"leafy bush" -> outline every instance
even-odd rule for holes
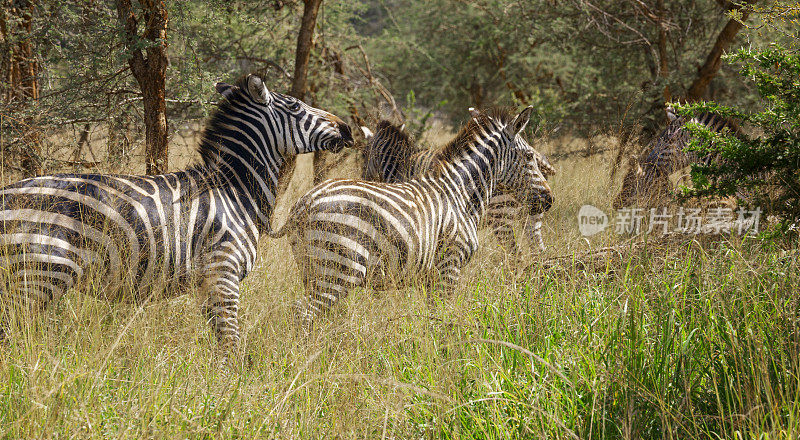
[[[686,195],[699,197],[712,196],[737,196],[741,202],[744,197],[747,204],[760,206],[765,212],[780,218],[783,231],[796,231],[800,218],[800,56],[779,46],[771,46],[762,50],[743,49],[727,57],[729,62],[742,62],[741,75],[755,83],[763,108],[755,110],[724,106],[711,102],[677,106],[682,115],[694,115],[704,112],[713,112],[741,122],[748,130],[744,133],[715,133],[701,126],[688,124],[694,138],[689,147],[701,157],[715,158],[705,165],[695,164],[692,170],[693,189],[686,189]]]

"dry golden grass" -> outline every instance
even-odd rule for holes
[[[557,272],[535,265],[526,272],[516,260],[500,253],[493,239],[486,237],[485,244],[469,267],[455,295],[432,304],[415,288],[378,293],[358,289],[334,308],[307,337],[294,326],[288,312],[291,302],[303,294],[287,241],[263,239],[260,263],[241,286],[242,358],[233,368],[219,368],[212,333],[202,321],[193,294],[141,304],[110,304],[76,292],[58,301],[39,318],[21,317],[22,322],[0,350],[0,435],[11,438],[694,438],[749,436],[762,432],[791,439],[798,433],[798,357],[796,337],[797,252],[764,251],[737,240],[723,243],[679,242],[667,256],[636,248],[613,270],[587,273],[569,265]],[[609,231],[586,240],[577,231],[577,210],[587,202],[609,212],[614,188],[609,179],[613,151],[589,157],[574,155],[554,163],[559,173],[550,180],[557,200],[543,223],[548,252],[525,263],[622,242]],[[587,140],[566,138],[536,145],[551,156],[585,148]],[[288,191],[290,201],[310,185],[310,176],[301,176]],[[613,148],[611,139],[593,140]]]

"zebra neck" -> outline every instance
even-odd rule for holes
[[[486,162],[486,157],[474,153],[451,162],[442,163],[443,169],[442,180],[452,196],[459,204],[463,204],[463,208],[469,215],[477,220],[483,216],[489,199],[492,195],[496,185],[493,177],[494,173],[491,164]]]
[[[277,153],[265,163],[259,159],[239,156],[233,157],[229,155],[219,154],[219,160],[206,164],[209,179],[215,181],[216,186],[226,188],[228,193],[237,203],[261,233],[268,231],[270,217],[274,208],[279,172],[285,160]]]

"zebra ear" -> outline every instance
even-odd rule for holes
[[[250,74],[247,78],[247,82],[248,92],[252,99],[261,104],[267,105],[271,100],[271,95],[269,91],[263,82],[261,78],[255,75]]]
[[[480,116],[480,111],[472,107],[471,106],[468,110],[473,118],[478,118],[479,114]]]
[[[216,92],[220,94],[224,97],[228,99],[233,92],[235,86],[222,82],[219,82],[215,84],[215,88]]]
[[[518,134],[523,131],[525,127],[529,121],[534,106],[529,106],[518,114],[507,127],[507,131],[512,139]]]
[[[374,134],[371,130],[364,126],[362,126],[360,127],[363,133],[366,140],[369,141],[373,138]]]

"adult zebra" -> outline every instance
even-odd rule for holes
[[[407,136],[387,121],[379,121],[374,133],[366,127],[360,127],[368,141],[362,152],[364,163],[362,178],[369,180],[390,183],[396,183],[408,180],[430,169],[436,153],[435,149],[418,150]],[[543,213],[529,214],[527,209],[519,202],[510,188],[499,185],[486,206],[485,222],[505,250],[521,252],[514,233],[514,224],[523,214],[527,214],[524,225],[524,233],[532,243],[536,243],[540,251],[546,250],[541,232]],[[545,156],[532,148],[519,133],[515,139],[520,148],[527,148],[534,152],[533,156],[542,175],[545,179],[556,172]]]
[[[92,283],[91,292],[107,298],[142,300],[158,289],[179,290],[195,280],[204,299],[203,309],[224,353],[236,348],[239,338],[239,283],[255,265],[258,237],[267,230],[274,203],[278,176],[286,156],[326,149],[338,150],[353,140],[349,128],[340,118],[288,96],[269,91],[259,76],[250,74],[233,85],[218,83],[215,89],[225,98],[209,119],[198,148],[203,163],[182,171],[152,176],[88,174],[63,174],[27,179],[0,189],[0,268],[5,274],[2,295],[3,306],[23,305],[29,309],[40,309],[69,289]]]
[[[389,283],[402,285],[416,277],[440,278],[447,288],[458,280],[462,266],[468,262],[478,246],[477,227],[490,198],[499,184],[507,185],[534,213],[545,212],[552,204],[552,194],[531,157],[532,150],[519,147],[514,140],[529,120],[531,107],[513,117],[503,112],[488,114],[472,111],[472,117],[451,142],[436,152],[431,171],[402,183],[386,183],[342,179],[323,182],[301,197],[293,207],[286,225],[273,236],[278,237],[290,232],[294,255],[309,295],[307,304],[298,306],[298,318],[308,326],[318,314],[328,309],[351,289],[366,283],[375,288],[385,288]],[[392,126],[400,139],[407,136]]]
[[[620,191],[613,203],[614,210],[629,206],[638,201],[644,201],[644,207],[649,207],[668,194],[672,186],[669,179],[670,175],[694,163],[711,160],[708,158],[699,158],[695,152],[686,150],[691,138],[691,132],[685,127],[687,123],[703,125],[713,131],[720,133],[726,130],[738,131],[737,127],[728,119],[714,113],[704,113],[692,118],[679,117],[672,108],[667,108],[667,115],[670,121],[668,125],[643,152],[641,156],[632,156],[629,162],[629,169],[623,179],[623,183]]]

